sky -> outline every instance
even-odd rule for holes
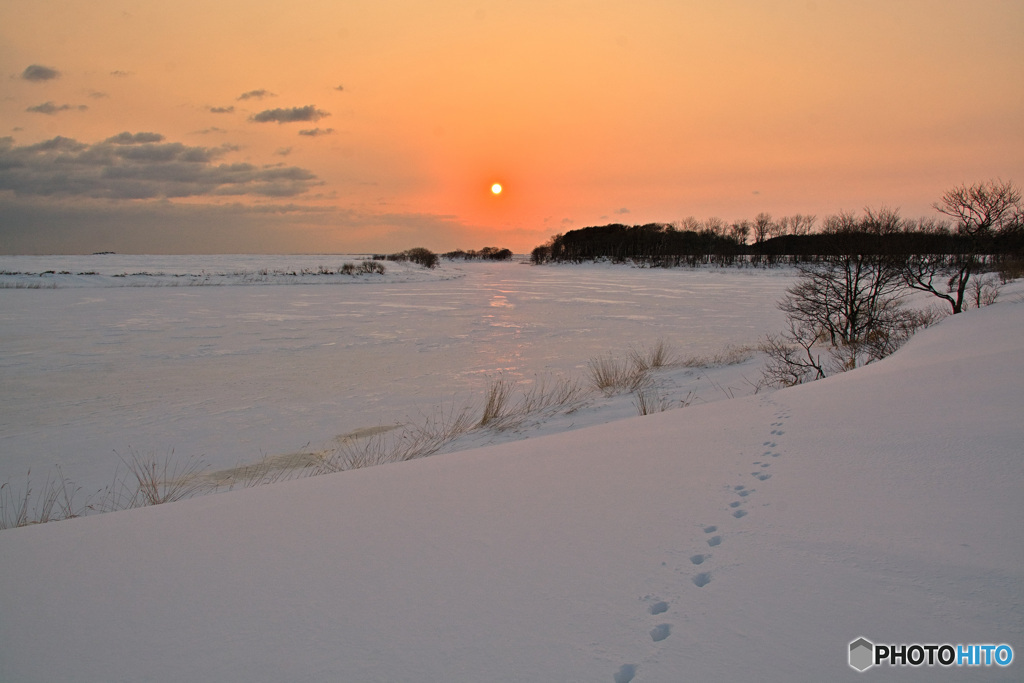
[[[791,0],[639,0],[635,2],[544,0],[330,0],[290,3],[265,1],[5,0],[0,5],[0,253],[165,253],[382,252],[421,246],[438,251],[496,246],[526,252],[558,233],[590,225],[751,218],[758,213],[824,215],[887,206],[909,217],[937,217],[931,205],[951,186],[994,179],[1024,183],[1024,3],[1020,0],[891,0],[854,2]]]

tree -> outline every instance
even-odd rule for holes
[[[903,224],[897,212],[885,209],[876,212],[868,210],[864,219],[845,213],[828,217],[825,253],[816,260],[798,263],[799,281],[789,288],[777,307],[788,315],[789,329],[780,335],[768,337],[761,348],[770,356],[765,378],[774,383],[798,383],[812,371],[816,378],[824,377],[826,366],[813,347],[827,345],[830,369],[843,371],[888,355],[908,338],[914,327],[914,316],[902,308],[902,262],[883,248],[883,238]]]
[[[741,220],[736,222],[729,226],[728,231],[729,237],[734,240],[737,245],[741,245],[746,244],[747,237],[750,234],[751,228],[749,221],[745,220]]]
[[[982,254],[996,234],[1017,230],[1023,206],[1021,192],[1009,181],[990,181],[969,185],[962,185],[947,191],[939,201],[933,205],[936,211],[956,220],[956,239],[949,242],[955,247],[952,254],[912,254],[906,260],[903,275],[904,284],[912,288],[930,293],[948,302],[954,314],[962,312],[967,306],[968,286],[972,277],[979,273],[983,267]]]
[[[774,226],[771,215],[762,211],[755,218],[753,224],[754,244],[760,244],[770,237]]]

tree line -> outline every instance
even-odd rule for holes
[[[614,224],[581,228],[554,236],[545,244],[532,249],[531,259],[534,264],[604,260],[665,267],[687,265],[747,263],[765,265],[826,260],[842,253],[883,254],[904,257],[929,254],[949,262],[965,254],[984,255],[986,263],[1024,260],[1024,227],[1018,190],[1010,183],[984,183],[952,189],[935,207],[946,219],[905,219],[896,209],[866,209],[863,215],[846,212],[828,216],[819,225],[816,216],[799,214],[775,219],[768,213],[758,214],[753,221],[743,220],[729,224],[715,217],[702,222],[692,217],[675,223],[652,223],[641,225]],[[993,211],[1000,203],[1005,205],[1000,213]],[[977,208],[987,203],[989,209]]]

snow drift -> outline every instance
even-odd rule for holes
[[[0,532],[0,679],[7,681],[616,681],[673,681],[916,680],[944,674],[951,680],[1020,680],[1024,554],[1024,426],[1024,305],[1005,303],[951,318],[919,334],[894,356],[860,370],[792,389],[647,416],[535,439],[135,510]],[[1010,667],[966,667],[953,671],[906,667],[856,673],[847,663],[848,644],[860,636],[877,643],[1008,643],[1017,654]]]

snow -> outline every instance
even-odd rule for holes
[[[30,468],[37,483],[57,466],[87,494],[110,485],[123,456],[200,458],[213,469],[224,470],[277,456],[326,449],[347,435],[382,426],[419,423],[442,405],[448,410],[479,404],[489,380],[501,375],[525,384],[548,377],[585,378],[588,359],[668,339],[682,355],[713,354],[727,345],[752,344],[784,320],[774,304],[793,278],[784,270],[643,270],[607,265],[533,267],[520,263],[444,263],[434,270],[388,261],[384,276],[268,276],[266,282],[250,274],[312,270],[361,260],[362,256],[103,256],[0,256],[0,275],[0,464],[0,480],[22,485]],[[742,377],[757,375],[755,367],[732,368],[712,382],[698,369],[665,377],[664,397],[707,401],[752,390]],[[127,286],[117,273],[162,273],[164,285]],[[214,278],[222,286],[176,286],[165,284],[193,278]],[[2,289],[43,279],[58,289]],[[609,407],[619,416],[637,413],[627,398]],[[593,423],[578,415],[551,428]],[[98,272],[83,282],[75,272]]]
[[[0,681],[508,681],[857,680],[876,675],[889,680],[1021,680],[1024,464],[1019,406],[1024,398],[1024,308],[1017,293],[990,307],[949,318],[919,333],[897,354],[865,368],[810,384],[415,460],[208,496],[172,504],[0,531]],[[848,644],[860,636],[877,643],[1008,643],[1016,653],[1011,667],[966,667],[951,671],[888,667],[859,674],[847,665]]]

